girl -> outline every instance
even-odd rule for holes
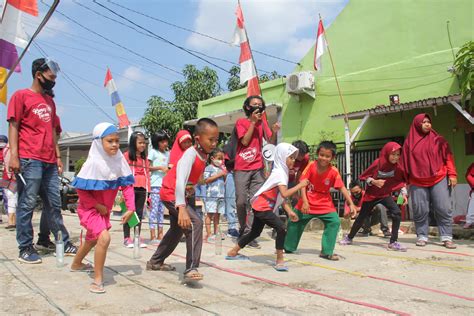
[[[474,163],[472,163],[468,168],[467,172],[466,173],[466,179],[471,189],[469,195],[468,209],[467,211],[466,218],[466,222],[464,226],[463,227],[464,229],[468,229],[474,226]]]
[[[119,137],[117,128],[109,123],[100,123],[93,129],[93,141],[86,161],[73,182],[79,196],[79,202],[77,210],[81,225],[87,230],[86,236],[71,264],[71,271],[89,272],[94,271],[94,280],[90,287],[91,293],[105,293],[103,278],[103,271],[107,249],[110,243],[110,235],[108,231],[111,227],[110,220],[110,215],[119,187],[123,189],[127,210],[122,217],[122,223],[126,223],[131,217],[135,209],[133,186],[134,180],[131,170],[119,149]],[[81,262],[95,245],[94,260],[94,266]]]
[[[170,153],[169,164],[169,169],[170,169],[176,164],[183,154],[188,148],[192,146],[192,138],[190,133],[186,130],[180,130],[177,134],[173,145]]]
[[[455,249],[456,245],[452,242],[452,211],[450,207],[450,191],[457,183],[457,175],[453,157],[447,141],[440,135],[432,129],[431,118],[427,113],[417,114],[414,119],[404,143],[402,155],[403,168],[410,186],[409,193],[411,199],[417,236],[416,245],[422,247],[426,245],[428,240],[429,216],[430,208],[433,209],[440,233],[441,241],[447,249]]]
[[[275,152],[274,165],[270,175],[263,185],[252,198],[251,203],[254,214],[254,219],[251,230],[246,234],[240,237],[236,245],[228,251],[227,260],[241,260],[247,258],[237,253],[251,241],[260,236],[265,224],[276,229],[276,250],[277,256],[276,263],[274,267],[277,271],[288,271],[288,267],[284,264],[283,249],[286,232],[285,225],[278,217],[275,212],[283,202],[283,207],[292,221],[297,221],[298,217],[293,211],[288,203],[284,200],[292,195],[302,188],[308,185],[309,181],[305,179],[291,189],[287,189],[289,175],[289,171],[294,165],[298,152],[297,148],[287,143],[281,143],[276,146]]]
[[[135,179],[134,187],[135,199],[135,209],[140,221],[138,225],[138,232],[140,235],[141,229],[141,222],[143,217],[143,213],[146,201],[147,194],[150,190],[150,185],[149,162],[147,158],[147,146],[145,136],[142,132],[133,132],[130,137],[129,144],[129,150],[123,154],[132,170],[132,173]],[[126,222],[123,226],[124,238],[124,245],[128,248],[133,248],[134,246],[132,238],[130,236],[130,227]],[[142,248],[146,247],[146,244],[140,241],[140,247]]]
[[[168,144],[169,140],[168,136],[165,132],[161,131],[152,136],[151,142],[152,144],[152,148],[148,155],[148,159],[151,164],[150,168],[151,174],[151,210],[149,218],[150,238],[152,244],[158,244],[163,237],[163,225],[164,217],[163,206],[159,195],[162,184],[162,180],[168,171],[169,157]],[[158,234],[155,233],[158,225]]]
[[[388,142],[382,149],[379,158],[374,161],[358,178],[367,182],[368,186],[363,199],[361,210],[354,223],[349,234],[340,241],[340,245],[351,245],[354,237],[364,223],[365,219],[370,216],[372,210],[377,204],[381,204],[386,207],[391,214],[392,218],[392,226],[390,242],[388,245],[388,250],[401,251],[405,251],[408,249],[397,242],[401,218],[401,213],[400,209],[391,196],[391,193],[402,188],[402,193],[404,197],[404,205],[407,202],[403,169],[398,164],[401,152],[401,146],[394,142]]]
[[[225,180],[227,173],[223,164],[224,158],[224,152],[218,148],[211,152],[210,157],[210,163],[206,168],[204,172],[204,176],[206,187],[204,202],[206,214],[205,220],[206,230],[206,240],[209,242],[213,242],[218,232],[220,215],[225,213]],[[214,221],[214,234],[211,234],[211,222]]]

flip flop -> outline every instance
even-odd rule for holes
[[[94,267],[89,263],[85,264],[80,268],[78,269],[74,269],[70,268],[70,272],[88,272],[86,273],[94,272]]]
[[[183,275],[183,282],[191,282],[200,281],[203,279],[203,275],[196,270],[191,270],[189,271]]]
[[[89,291],[92,293],[98,294],[102,294],[106,292],[104,288],[104,283],[100,283],[98,284],[94,282],[92,282]]]
[[[146,270],[163,271],[175,271],[176,269],[175,267],[165,263],[159,264],[152,264],[152,263],[148,261],[146,265]]]
[[[279,264],[276,264],[273,266],[276,271],[281,272],[288,272],[289,270],[288,266],[283,263]]]
[[[340,257],[336,254],[329,255],[325,254],[320,254],[319,257],[325,259],[333,261],[339,261],[340,259]]]
[[[418,240],[415,245],[421,247],[425,247],[427,244],[428,243],[424,240]]]
[[[225,256],[225,259],[228,260],[249,260],[249,257],[248,257],[244,255],[239,254],[235,256]]]

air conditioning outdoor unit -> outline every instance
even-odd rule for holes
[[[309,95],[315,99],[315,90],[314,77],[312,72],[308,71],[300,72],[291,74],[287,77],[286,88],[287,93],[292,94],[298,95],[304,93]]]

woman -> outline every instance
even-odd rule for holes
[[[404,144],[402,158],[403,168],[410,185],[409,194],[411,199],[417,236],[416,246],[426,246],[428,238],[430,206],[433,210],[438,226],[441,240],[446,248],[455,250],[456,246],[452,240],[452,211],[449,204],[450,198],[450,189],[457,184],[457,175],[453,155],[445,138],[432,129],[431,118],[428,114],[424,113],[415,116]]]

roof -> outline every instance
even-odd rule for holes
[[[367,114],[370,117],[384,115],[417,109],[437,107],[447,104],[451,101],[458,102],[462,99],[460,94],[454,94],[452,95],[435,97],[402,103],[394,105],[378,105],[372,108],[357,111],[349,112],[347,115],[349,120],[355,120],[364,118]],[[330,116],[333,119],[342,119],[345,117],[344,113]]]
[[[83,134],[78,136],[66,137],[59,139],[58,143],[61,148],[69,147],[73,147],[90,146],[93,140],[92,133],[87,134]],[[128,144],[128,128],[121,128],[118,132],[120,136],[120,144]],[[138,124],[132,124],[132,131],[139,131],[143,132],[143,128]]]

